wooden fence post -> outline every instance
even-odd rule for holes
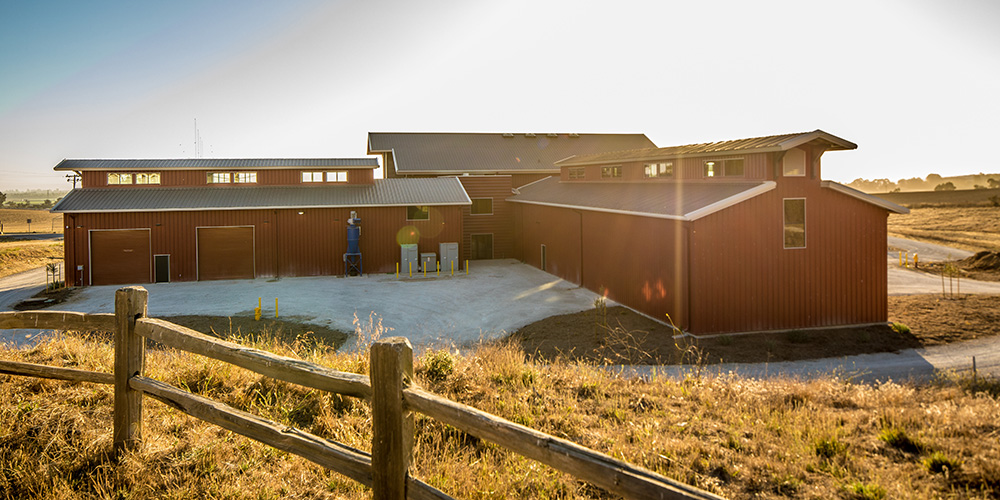
[[[411,343],[404,337],[390,337],[373,344],[370,353],[370,377],[372,389],[372,424],[373,428],[372,449],[373,495],[374,500],[406,499],[406,486],[414,438],[414,415],[404,408],[403,389],[411,385],[413,378],[413,360]]]
[[[129,378],[143,373],[145,339],[135,333],[136,319],[147,315],[148,292],[142,287],[125,287],[116,291],[115,300],[115,320],[116,324],[114,344],[115,350],[114,383],[114,412],[113,445],[115,453],[119,454],[125,450],[136,449],[141,438],[142,420],[142,392],[129,388]]]

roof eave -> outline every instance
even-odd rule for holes
[[[770,191],[776,188],[776,181],[765,181],[759,185],[734,195],[691,212],[685,214],[686,219],[694,221],[715,213]]]
[[[846,195],[880,207],[894,213],[901,214],[906,214],[911,213],[909,209],[875,196],[863,192],[836,182],[827,180],[824,180],[820,182],[822,188],[828,188]]]

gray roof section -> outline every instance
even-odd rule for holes
[[[216,158],[195,158],[185,159],[64,159],[53,169],[74,171],[91,170],[132,170],[209,169],[213,168],[236,169],[263,169],[300,167],[317,168],[378,168],[378,158],[232,158],[228,159]]]
[[[584,155],[580,154],[559,163],[560,166],[581,165],[631,161],[648,161],[686,157],[709,156],[721,154],[755,153],[784,151],[810,142],[819,144],[830,150],[848,150],[857,148],[856,144],[820,130],[815,131],[762,137],[658,148],[625,150]]]
[[[512,173],[553,173],[559,170],[553,163],[571,156],[619,150],[657,147],[643,134],[543,134],[461,133],[380,133],[370,132],[368,138],[368,153],[393,152],[396,171],[402,174]]]
[[[470,205],[471,201],[457,178],[453,177],[410,179],[377,179],[374,184],[322,186],[182,187],[132,187],[84,188],[72,190],[51,211],[70,213],[97,212],[197,211],[284,208],[314,208],[431,205]]]
[[[730,183],[710,182],[562,182],[556,177],[551,177],[518,188],[518,194],[507,199],[509,201],[653,217],[684,220],[694,220],[773,189],[776,184],[772,181]]]

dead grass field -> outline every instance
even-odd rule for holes
[[[46,210],[10,209],[4,208],[0,208],[0,222],[2,222],[4,233],[28,232],[27,218],[33,221],[30,226],[31,232],[62,232],[62,214],[54,214]]]
[[[0,243],[0,277],[7,276],[31,269],[43,266],[49,263],[62,261],[64,255],[62,242],[42,241],[8,241]]]
[[[531,363],[515,345],[486,345],[459,357],[439,350],[416,359],[417,383],[437,393],[731,498],[995,498],[1000,491],[1000,384],[986,380],[973,387],[965,379],[919,387],[889,383],[875,386],[855,385],[838,379],[753,381],[734,377],[638,380],[621,380],[591,365]],[[144,405],[144,446],[120,460],[111,457],[112,387],[0,375],[0,496],[7,498],[192,498],[370,498],[370,492],[349,480],[298,458],[196,420],[153,400]],[[370,409],[365,403],[274,381],[213,360],[168,350],[147,353],[146,374],[206,397],[365,451],[370,449]],[[412,474],[458,498],[611,498],[606,492],[429,419],[418,416]],[[111,345],[68,333],[26,351],[0,351],[1,358],[108,372],[113,364]],[[253,346],[299,357],[336,369],[364,373],[367,365],[364,356],[336,354],[320,345],[262,343]]]
[[[965,249],[974,252],[986,250],[1000,250],[1000,207],[973,206],[969,207],[941,207],[911,208],[911,212],[905,215],[893,214],[888,217],[888,231],[890,235]]]

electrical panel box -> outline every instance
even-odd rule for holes
[[[437,254],[433,252],[427,253],[420,253],[421,270],[428,273],[435,272],[437,263]]]
[[[460,264],[458,254],[458,243],[454,242],[447,243],[439,243],[439,250],[441,271],[449,273],[453,271],[458,272],[460,268]]]
[[[400,271],[402,273],[406,273],[410,272],[410,266],[412,263],[412,271],[417,272],[419,268],[418,244],[401,244]]]

